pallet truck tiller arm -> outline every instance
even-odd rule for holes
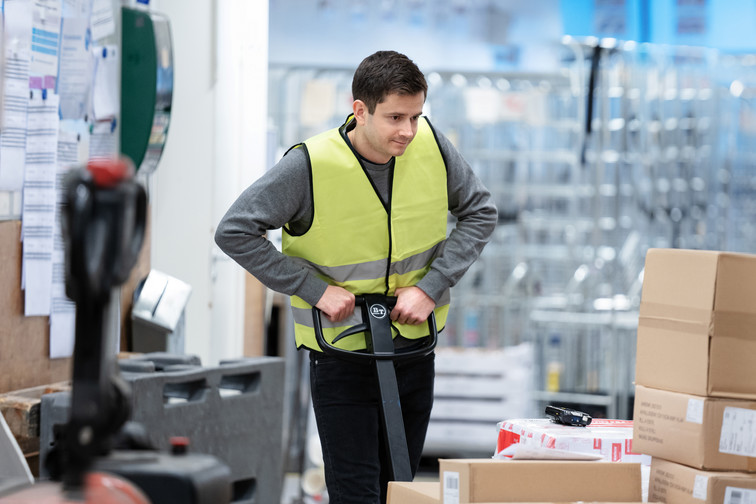
[[[412,475],[395,370],[394,361],[425,356],[430,354],[435,348],[438,336],[434,313],[432,310],[427,320],[429,333],[424,344],[418,348],[396,354],[392,334],[392,323],[389,315],[392,307],[396,305],[397,297],[374,294],[366,294],[355,297],[355,305],[359,307],[362,318],[362,323],[352,326],[334,337],[332,343],[327,342],[323,334],[321,315],[319,308],[313,307],[312,312],[316,341],[325,354],[353,362],[374,362],[378,381],[381,419],[385,434],[386,447],[391,465],[390,472],[392,481],[412,481]],[[357,352],[341,349],[332,344],[342,339],[360,333],[365,333],[366,352]]]

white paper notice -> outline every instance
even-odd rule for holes
[[[443,476],[443,504],[459,504],[460,500],[460,492],[459,488],[460,482],[460,476],[459,472],[449,471],[444,471]]]
[[[73,355],[75,337],[75,322],[76,318],[75,309],[75,305],[69,301],[67,303],[60,305],[55,301],[53,305],[50,320],[50,358],[62,358],[69,357]]]
[[[95,70],[93,88],[93,109],[94,117],[98,120],[102,120],[114,117],[117,115],[119,107],[119,99],[117,91],[120,85],[118,80],[119,76],[119,59],[117,46],[112,45],[106,46],[97,46],[92,48],[93,53]]]
[[[25,316],[50,315],[52,271],[53,233],[56,195],[55,190],[58,128],[58,96],[45,90],[33,90],[29,101],[27,126],[28,134],[26,145],[26,163],[23,192],[22,217],[23,262],[23,287],[25,291]]]
[[[726,407],[723,414],[723,420],[719,445],[719,452],[750,457],[756,457],[756,411],[748,409],[732,407]]]
[[[112,158],[117,155],[117,145],[115,131],[115,119],[108,121],[99,121],[93,125],[90,138],[90,146],[89,157],[105,157]]]
[[[63,9],[62,14],[64,18],[84,18],[88,19],[91,15],[92,9],[92,0],[63,0]]]
[[[112,0],[93,0],[91,16],[91,23],[92,35],[94,40],[99,40],[115,33],[115,22],[113,10],[113,4]]]
[[[32,7],[30,0],[5,0],[4,5],[5,38],[4,43],[5,58],[4,69],[2,123],[0,127],[0,190],[20,191],[23,185],[25,156],[27,109],[29,97],[29,71],[31,56]]]
[[[62,8],[61,0],[34,0],[30,75],[43,80],[38,84],[31,87],[54,89],[58,68],[58,54],[60,35],[61,8]]]
[[[60,211],[63,198],[63,180],[65,176],[72,167],[85,164],[87,155],[87,148],[82,148],[82,144],[88,144],[88,131],[87,124],[83,121],[61,121],[58,139],[58,160],[56,198],[56,224],[54,234],[52,297],[50,317],[50,358],[67,357],[72,355],[75,337],[75,304],[65,295],[65,249],[60,224]]]
[[[17,191],[8,192],[0,191],[0,219],[15,220],[19,220],[21,213],[21,194]]]
[[[60,68],[58,78],[58,92],[61,97],[60,112],[62,119],[84,119],[88,113],[89,96],[93,78],[93,55],[89,49],[88,32],[89,23],[87,18],[64,18],[62,26],[62,37],[60,55]]]

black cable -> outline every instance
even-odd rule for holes
[[[602,48],[598,42],[593,48],[591,56],[591,63],[586,104],[585,129],[585,134],[581,151],[581,156],[580,161],[581,167],[585,167],[586,161],[586,153],[592,130],[593,106],[597,84]]]

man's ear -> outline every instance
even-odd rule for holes
[[[366,120],[366,116],[368,115],[368,110],[367,106],[363,101],[359,100],[353,100],[353,112],[355,119],[360,126],[364,125]]]

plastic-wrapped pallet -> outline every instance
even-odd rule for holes
[[[532,344],[525,344],[497,349],[469,348],[441,348],[436,351],[434,402],[424,450],[425,455],[444,455],[482,453],[490,454],[496,435],[496,425],[501,419],[533,415],[535,408],[533,393],[534,373],[533,369],[534,357]]]
[[[588,427],[575,427],[557,424],[547,419],[513,419],[499,422],[496,454],[512,445],[519,443],[577,453],[600,455],[607,461],[616,462],[636,462],[650,464],[650,457],[632,452],[633,420],[594,419]]]

